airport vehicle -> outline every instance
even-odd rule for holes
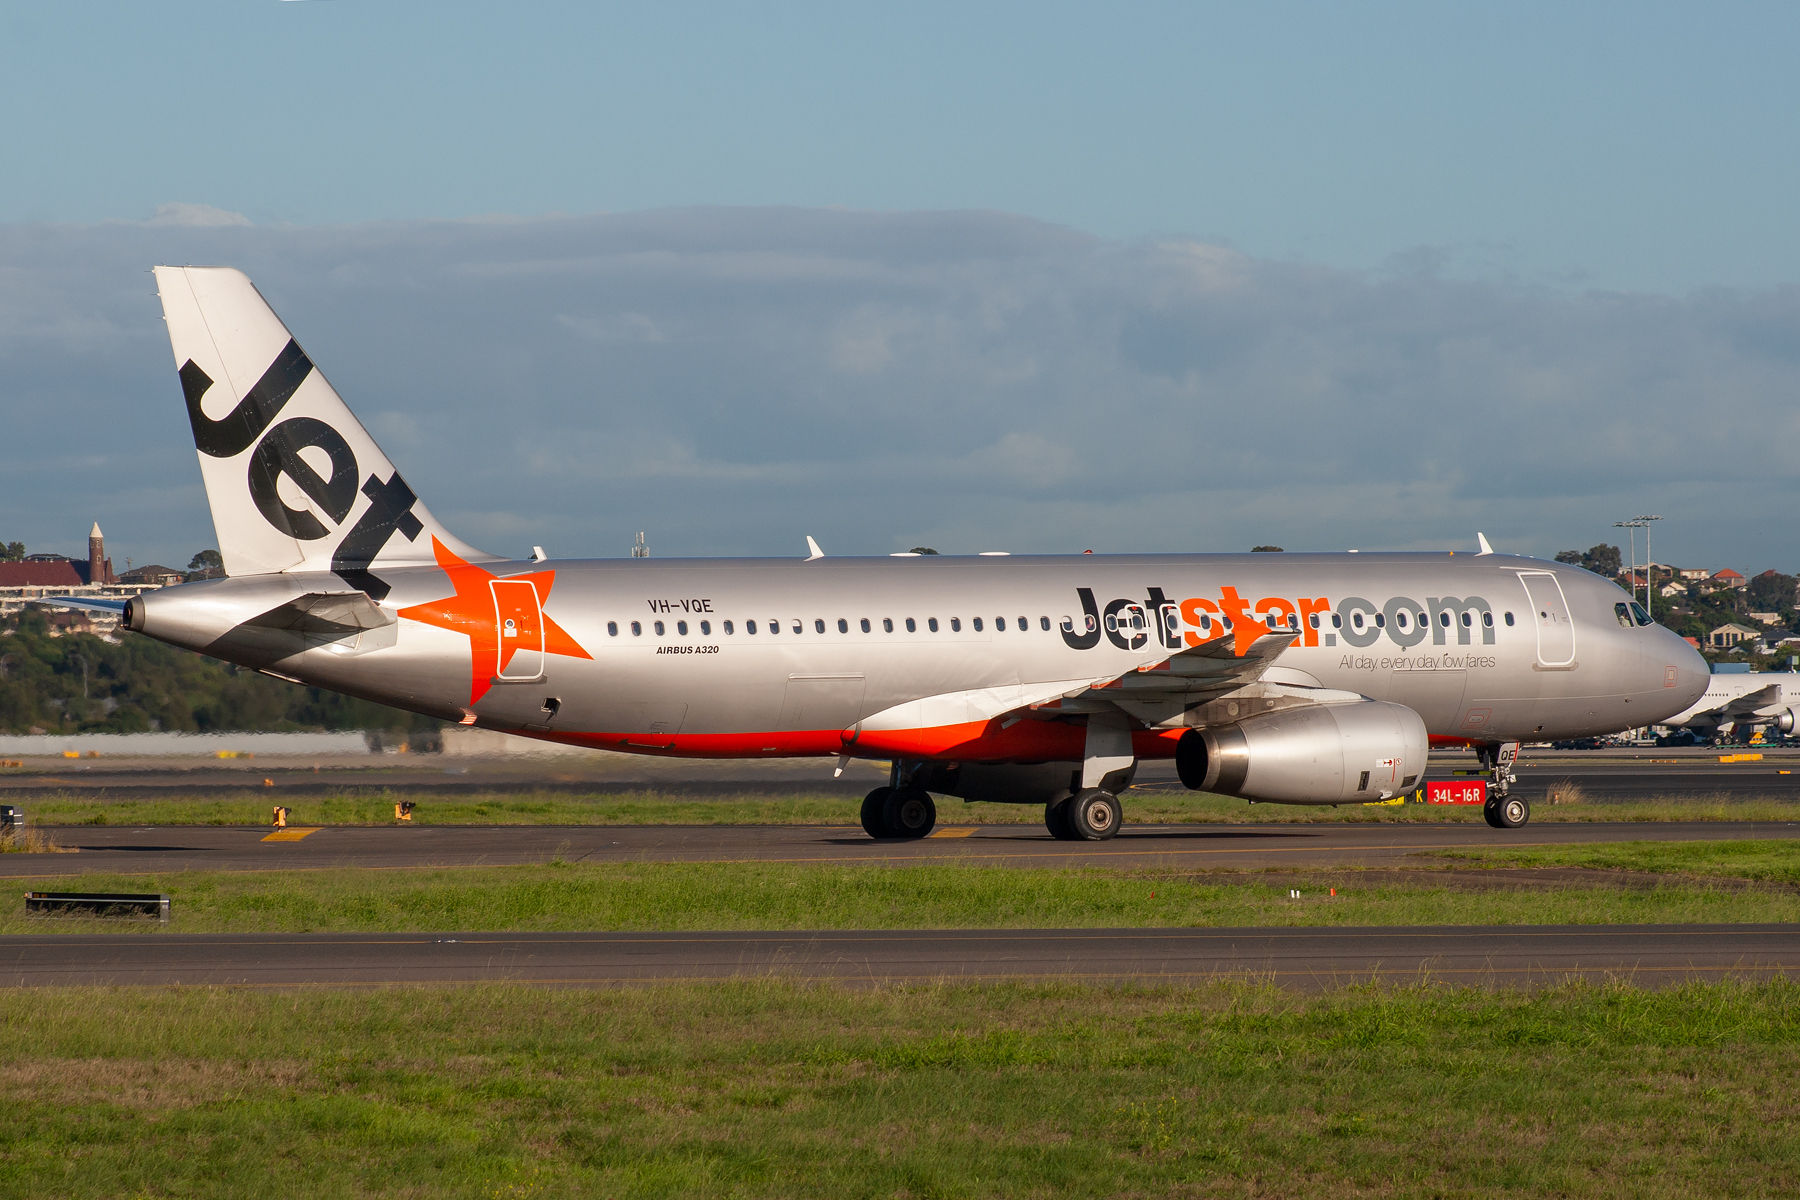
[[[1263,802],[1333,805],[1397,797],[1420,782],[1430,742],[1475,745],[1494,778],[1486,816],[1498,828],[1524,824],[1530,806],[1507,791],[1518,740],[1576,737],[1660,721],[1694,703],[1709,681],[1702,657],[1595,573],[1530,558],[1470,553],[825,557],[811,537],[798,560],[724,559],[513,560],[480,551],[456,538],[430,514],[244,274],[227,268],[157,267],[155,273],[227,577],[153,591],[121,605],[128,629],[274,675],[454,721],[567,743],[645,754],[706,757],[833,756],[892,760],[890,782],[866,797],[863,825],[875,837],[922,837],[935,825],[935,795],[1041,805],[1056,837],[1102,840],[1120,828],[1120,794],[1143,759],[1172,757],[1186,786]]]
[[[1794,734],[1800,719],[1800,674],[1785,672],[1750,672],[1708,675],[1706,692],[1690,707],[1658,723],[1673,729],[1689,730],[1704,741],[1717,740],[1721,730],[1729,729],[1733,736],[1747,743],[1756,727],[1766,726],[1771,733]]]

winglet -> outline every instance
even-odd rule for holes
[[[804,561],[813,561],[825,557],[824,553],[811,535],[806,535],[806,541],[811,555]]]
[[[1478,556],[1483,555],[1493,555],[1495,552],[1483,533],[1479,532],[1477,534],[1479,546]]]

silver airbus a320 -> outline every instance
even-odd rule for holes
[[[1142,759],[1173,757],[1186,786],[1268,803],[1333,804],[1393,798],[1418,786],[1431,743],[1474,745],[1494,776],[1485,815],[1498,828],[1524,824],[1530,807],[1505,786],[1519,740],[1568,738],[1651,724],[1694,705],[1710,681],[1704,659],[1607,581],[1578,568],[1492,553],[1424,553],[826,558],[810,540],[806,559],[513,561],[475,550],[436,522],[244,274],[228,268],[157,267],[155,273],[227,577],[162,589],[122,603],[129,630],[277,676],[453,721],[560,742],[642,754],[696,757],[832,756],[892,760],[891,781],[866,797],[862,823],[873,837],[920,838],[936,823],[932,794],[1044,806],[1046,826],[1059,838],[1107,839],[1121,826],[1119,795]]]

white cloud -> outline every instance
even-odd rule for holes
[[[33,465],[98,453],[117,466],[85,487],[95,513],[64,513],[61,491],[24,484],[6,492],[7,538],[75,550],[94,516],[136,557],[171,560],[211,541],[204,504],[182,519],[161,511],[134,530],[127,495],[193,480],[193,452],[147,269],[155,261],[229,262],[247,270],[437,514],[469,513],[469,538],[555,542],[558,554],[619,554],[641,528],[661,554],[789,553],[801,529],[843,554],[934,544],[941,550],[1137,550],[1468,546],[1479,527],[1501,547],[1544,554],[1600,541],[1623,514],[1659,510],[1658,556],[1793,570],[1792,551],[1743,514],[1779,520],[1800,481],[1800,288],[1633,296],[1442,278],[1425,269],[1369,275],[1269,261],[1203,243],[1112,243],[1007,214],[713,209],[521,220],[231,228],[195,224],[0,227],[0,319],[0,365],[12,420],[0,447],[0,477],[34,480]]]
[[[211,227],[249,226],[253,223],[242,214],[208,205],[176,202],[170,202],[158,206],[154,215],[145,223],[152,226]]]

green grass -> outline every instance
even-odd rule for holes
[[[415,824],[858,824],[861,797],[799,788],[789,794],[696,795],[650,789],[598,791],[586,794],[544,790],[444,793],[348,788],[338,794],[286,796],[279,785],[226,796],[173,795],[151,799],[118,799],[83,791],[53,792],[24,801],[32,822],[42,825],[251,825],[268,823],[273,804],[290,806],[293,824],[391,825],[396,800],[415,800]],[[1338,808],[1256,804],[1212,794],[1131,790],[1122,798],[1129,823],[1302,823],[1339,822],[1480,823],[1480,807],[1348,805]],[[1663,796],[1633,803],[1533,804],[1533,822],[1645,820],[1800,821],[1800,793],[1792,800],[1775,797],[1740,799],[1722,795]],[[940,824],[1042,823],[1042,807],[967,803],[945,798],[939,805]]]
[[[1800,893],[1680,881],[1653,888],[1571,887],[1486,892],[1455,886],[1446,872],[1421,871],[1398,883],[1387,873],[1364,885],[1359,871],[1201,874],[1109,869],[751,863],[553,864],[519,866],[105,875],[15,881],[39,889],[168,893],[173,899],[171,924],[24,916],[19,900],[5,906],[0,933],[139,932],[485,931],[1137,927],[1311,925],[1524,924],[1800,921]]]
[[[763,981],[585,992],[489,986],[268,995],[219,989],[20,989],[0,1012],[0,1196],[818,1197],[1237,1196],[1787,1196],[1799,1176],[1800,987],[1785,982],[1690,984],[1662,992],[1576,984],[1524,994],[1362,987],[1306,997],[1239,983],[1188,990],[1016,985],[843,988]]]
[[[1442,852],[1436,856],[1482,866],[1571,867],[1658,873],[1674,876],[1726,877],[1800,886],[1800,840],[1744,840],[1736,841],[1666,842],[1631,842],[1523,848],[1503,848]]]

